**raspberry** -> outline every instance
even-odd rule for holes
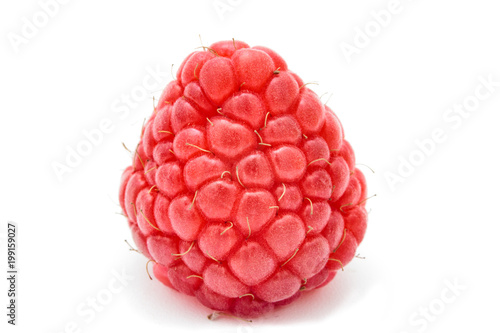
[[[166,86],[154,112],[146,123],[131,165],[123,172],[119,194],[119,199],[138,250],[154,262],[153,272],[157,279],[170,288],[195,297],[208,308],[242,317],[255,317],[296,300],[303,292],[325,286],[354,257],[356,249],[364,237],[367,225],[366,200],[366,181],[360,170],[355,167],[354,150],[344,138],[344,131],[338,118],[302,81],[297,75],[289,71],[286,63],[276,52],[264,47],[250,47],[241,41],[223,41],[189,55],[179,68],[176,79]]]

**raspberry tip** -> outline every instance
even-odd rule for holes
[[[249,222],[248,216],[247,215],[246,219],[249,230],[249,233],[246,239],[248,239],[251,235],[251,228]]]
[[[335,253],[342,244],[344,242],[346,235],[346,230],[348,229],[344,228],[343,235],[343,237],[341,241],[337,246],[332,252],[333,253]]]
[[[313,215],[313,204],[311,199],[307,197],[304,197],[304,199],[306,199],[310,202],[311,212],[310,214]]]
[[[149,193],[153,190],[152,189],[156,187],[156,184],[154,185],[149,189],[148,194],[151,194]]]
[[[263,143],[263,140],[261,136],[257,131],[258,130],[254,130],[255,134],[256,133],[260,140],[260,143]]]
[[[238,181],[243,188],[246,188],[241,181],[239,177],[238,170],[238,166],[236,166],[236,174]]]
[[[319,85],[319,83],[317,82],[306,82],[308,83],[304,83],[301,87],[300,85],[299,90],[303,88],[305,86],[311,84]]]
[[[155,165],[154,167],[153,167],[148,170],[143,173],[146,174],[153,170],[157,168]]]
[[[161,231],[160,229],[153,225],[145,215],[146,214],[144,214],[142,209],[140,209],[140,211],[145,220],[150,224],[150,226],[159,231]]]
[[[330,258],[327,260],[330,260],[338,262],[341,266],[342,271],[344,271],[344,267],[342,263],[339,259]]]
[[[231,174],[231,172],[229,171],[224,171],[221,175],[221,180],[223,178],[224,174],[229,173],[230,176]]]
[[[282,263],[280,267],[282,267],[286,264],[291,260],[293,259],[293,258],[297,253],[299,249],[300,248],[297,248],[292,256],[283,263]]]
[[[130,204],[134,207],[134,211],[136,218],[137,216],[137,210],[135,205],[136,204],[132,202]]]
[[[136,156],[138,157],[141,163],[143,168],[144,168],[144,163],[140,155],[139,153],[138,155],[138,149],[139,145],[137,145],[137,148],[136,146],[133,162],[133,166],[134,170],[136,169],[135,166]]]
[[[142,253],[141,252],[131,246],[131,244],[126,240],[124,240],[125,242],[129,247],[129,251],[133,251],[138,253]]]
[[[218,263],[220,263],[220,261],[215,258],[207,252],[205,252],[206,255]]]
[[[323,158],[319,158],[317,159],[312,161],[306,166],[309,166],[314,163],[320,161],[324,161],[328,164],[331,165],[331,164],[327,159]]]
[[[199,65],[199,63],[197,63],[194,69],[194,73],[193,73],[195,78],[198,80],[199,80],[198,75],[197,77],[196,71]]]
[[[191,146],[196,148],[200,150],[208,153],[212,153],[213,154],[211,151],[207,150],[193,144],[187,143],[186,144],[187,146]]]
[[[150,262],[152,262],[156,263],[156,260],[155,262],[152,258],[151,260],[148,260],[146,264],[146,270],[147,274],[151,281],[152,280],[153,280],[149,272],[148,266]]]
[[[220,234],[221,235],[222,235],[228,230],[233,227],[233,223],[230,221],[226,221],[228,222],[232,225],[222,231]]]
[[[268,127],[267,126],[267,120],[270,113],[271,112],[267,112],[265,117],[264,128]]]
[[[131,149],[128,149],[125,144],[125,143],[122,142],[123,147],[130,153],[133,153],[129,150]]]
[[[255,296],[253,294],[249,293],[246,294],[240,295],[239,298],[241,298],[247,296],[251,296],[253,301],[255,298]]]
[[[339,207],[341,208],[339,208],[341,212],[344,212],[343,207],[349,206],[353,204],[351,203],[347,203],[349,204],[345,204],[341,206]]]
[[[375,173],[375,172],[372,168],[365,164],[359,163],[355,164],[358,165],[360,165],[365,167],[369,169],[374,175]]]
[[[367,201],[367,200],[377,196],[377,194],[375,194],[371,196],[367,198],[366,198],[358,203],[357,206],[358,206]]]
[[[183,252],[185,253],[177,254],[171,253],[172,256],[177,256],[181,257],[185,255],[190,252],[190,251],[194,245],[195,242],[193,241],[187,251]]]
[[[195,191],[195,192],[192,203],[191,204],[188,209],[189,210],[191,210],[194,204],[195,200],[197,196],[197,192],[199,191]]]
[[[286,190],[286,187],[284,183],[282,183],[284,190],[283,188],[283,193],[281,195],[278,200],[278,202],[282,199],[285,194]]]

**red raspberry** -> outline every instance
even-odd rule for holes
[[[124,171],[119,192],[120,202],[129,223],[136,246],[145,256],[154,261],[154,275],[166,285],[185,294],[192,295],[209,308],[243,317],[254,317],[297,299],[303,291],[321,287],[333,279],[338,270],[350,262],[366,231],[367,215],[364,206],[366,198],[366,182],[363,175],[355,166],[354,152],[344,137],[343,129],[337,116],[293,73],[289,71],[284,60],[272,50],[262,47],[250,48],[247,44],[237,41],[223,41],[188,56],[179,69],[176,80],[169,83],[161,96],[155,111],[145,125],[132,165]]]

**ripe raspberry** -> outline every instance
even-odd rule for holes
[[[223,41],[187,56],[177,72],[177,80],[170,82],[162,93],[157,107],[145,125],[131,165],[123,173],[119,195],[120,203],[126,215],[137,247],[145,256],[154,261],[154,275],[167,286],[196,298],[207,307],[242,317],[254,317],[297,299],[302,292],[324,286],[353,258],[366,230],[367,214],[364,206],[366,198],[366,182],[363,175],[355,166],[354,152],[344,137],[343,129],[337,116],[290,70],[279,55],[264,46],[251,48],[241,41]]]

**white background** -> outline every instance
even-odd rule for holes
[[[12,36],[23,36],[23,27],[42,11],[38,1],[1,1],[0,121],[1,167],[0,177],[1,265],[5,270],[6,253],[5,238],[7,221],[18,223],[18,327],[6,325],[7,280],[1,278],[2,332],[63,332],[75,322],[81,332],[175,332],[200,330],[218,332],[301,332],[318,330],[332,332],[498,332],[499,297],[498,236],[500,231],[498,210],[500,121],[500,24],[498,3],[488,0],[460,1],[400,0],[399,10],[379,32],[372,14],[388,8],[390,0],[326,1],[209,0],[205,1],[71,1],[59,5],[58,11],[15,48],[11,42]],[[334,93],[327,104],[337,113],[356,152],[357,162],[369,165],[376,173],[361,165],[368,179],[369,193],[378,195],[369,201],[369,228],[358,253],[367,259],[356,259],[325,288],[304,295],[300,300],[250,324],[226,318],[208,322],[209,309],[147,277],[144,257],[129,251],[123,239],[132,240],[116,199],[121,172],[131,161],[121,142],[133,148],[137,143],[143,119],[152,112],[153,99],[170,79],[170,66],[174,63],[174,73],[185,56],[200,46],[199,33],[205,44],[234,37],[253,45],[266,45],[280,53],[305,82],[319,82],[309,86],[319,94]],[[54,162],[65,163],[68,146],[74,149],[86,139],[83,132],[96,129],[104,118],[112,122],[112,129],[60,182],[53,168]],[[166,72],[158,86],[120,118],[112,109],[123,97],[140,88],[149,68]],[[133,279],[91,318],[87,302],[93,297],[105,295],[114,273],[125,271]],[[464,120],[446,120],[447,110],[466,101],[474,104],[476,88],[486,95],[480,76],[498,83]],[[447,137],[422,159],[415,140],[427,140],[438,127]],[[420,163],[391,189],[386,179],[388,172],[398,174],[400,158]],[[357,53],[347,58],[340,47],[351,44],[366,27],[373,29],[366,46],[358,43]],[[454,282],[465,288],[453,293],[447,285]],[[430,307],[431,316],[426,319],[418,312]],[[230,6],[220,13],[214,5]],[[78,309],[88,311],[83,317]]]

